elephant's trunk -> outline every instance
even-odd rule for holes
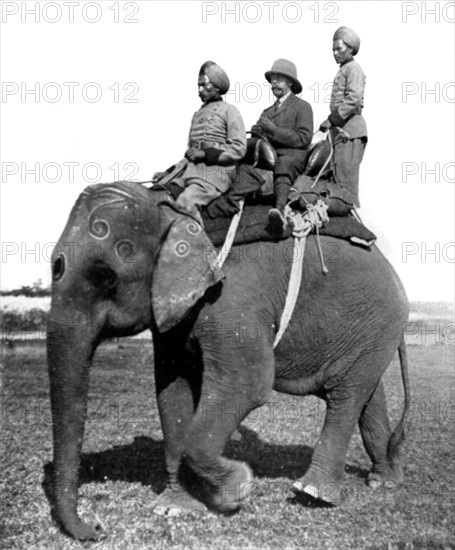
[[[67,310],[65,322],[62,316],[51,310],[47,333],[47,347],[53,426],[54,456],[53,467],[53,505],[56,519],[67,532],[77,539],[85,540],[98,538],[96,530],[82,522],[77,515],[77,502],[80,459],[87,408],[87,402],[89,382],[89,368],[98,340],[100,331],[81,314],[75,314],[72,321],[68,323]]]

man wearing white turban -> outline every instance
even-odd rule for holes
[[[367,132],[366,123],[362,115],[364,103],[365,73],[354,59],[360,48],[360,39],[355,32],[347,27],[341,27],[334,33],[332,49],[335,61],[341,66],[335,78],[333,85],[330,106],[330,115],[320,126],[321,131],[330,131],[334,148],[334,152],[332,160],[332,169],[335,181],[339,184],[346,200],[359,208],[359,167],[362,160],[367,141]]]
[[[200,209],[228,190],[234,179],[236,172],[236,165],[246,154],[246,134],[243,119],[237,107],[224,102],[221,96],[227,93],[230,85],[229,78],[223,69],[212,61],[207,61],[200,68],[198,80],[198,94],[204,105],[193,115],[189,135],[188,148],[185,155],[184,171],[172,178],[172,182],[183,189],[176,201],[178,206],[200,219]],[[154,175],[154,181],[159,182],[162,172]]]

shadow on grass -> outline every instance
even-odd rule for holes
[[[104,483],[108,481],[114,481],[134,483],[140,483],[151,487],[157,494],[162,492],[166,486],[167,478],[165,467],[163,442],[144,436],[138,436],[131,444],[116,446],[100,452],[82,454],[79,472],[79,486],[95,482]],[[44,467],[43,487],[46,495],[51,505],[53,501],[51,489],[52,484],[53,464],[48,462]]]
[[[142,484],[151,487],[155,494],[159,494],[166,488],[167,474],[165,467],[163,441],[140,435],[130,444],[118,446],[99,452],[82,454],[79,478],[80,485],[96,482],[116,481]],[[257,433],[243,426],[238,429],[242,437],[238,440],[234,439],[227,443],[225,457],[247,462],[253,470],[256,478],[287,478],[293,481],[303,476],[310,465],[313,449],[303,445],[281,445],[271,444],[261,440]],[[299,495],[287,500],[293,504],[315,507],[324,506],[324,503],[305,495]],[[44,468],[43,488],[50,503],[52,503],[51,491],[52,463],[47,463]],[[348,474],[366,478],[367,471],[348,465],[345,470]]]
[[[335,508],[332,504],[325,502],[322,500],[315,498],[308,494],[304,493],[300,493],[286,499],[286,502],[290,504],[295,506],[297,505],[308,508]]]
[[[261,439],[256,432],[242,426],[238,429],[241,436],[239,440],[232,439],[226,446],[225,455],[230,458],[247,462],[252,469],[255,476],[259,478],[281,478],[285,477],[294,480],[299,478],[306,472],[309,467],[313,452],[313,448],[303,445],[283,445],[271,444]]]

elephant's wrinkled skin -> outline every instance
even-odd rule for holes
[[[301,289],[291,324],[274,352],[273,341],[283,309],[291,265],[291,241],[238,246],[223,267],[227,278],[203,299],[184,321],[162,335],[157,331],[150,299],[155,264],[168,228],[159,224],[157,203],[163,193],[149,191],[133,183],[89,186],[79,197],[54,254],[52,302],[48,330],[48,352],[54,436],[54,512],[66,532],[79,539],[96,539],[97,532],[78,518],[74,492],[77,482],[87,403],[90,364],[97,345],[104,337],[131,335],[150,327],[153,333],[157,394],[164,436],[169,486],[157,501],[156,512],[189,510],[204,506],[227,513],[240,505],[243,485],[252,479],[247,465],[222,457],[224,446],[245,415],[268,400],[272,389],[294,395],[315,395],[325,400],[328,407],[325,422],[308,471],[293,487],[337,505],[348,444],[357,422],[372,465],[371,484],[399,485],[403,475],[398,456],[404,418],[404,414],[392,437],[381,378],[398,348],[403,357],[402,324],[407,321],[408,307],[406,296],[392,268],[375,246],[369,251],[329,237],[322,237],[323,250],[334,244],[329,274],[323,276],[312,236],[308,242]],[[407,375],[405,356],[402,365],[404,380]]]

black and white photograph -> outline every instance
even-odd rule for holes
[[[382,0],[212,1],[180,0],[2,0],[0,7],[0,221],[1,417],[0,440],[0,549],[150,549],[455,550],[455,153],[455,1]]]

